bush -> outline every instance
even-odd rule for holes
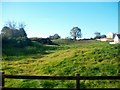
[[[30,46],[32,44],[31,40],[26,37],[19,37],[17,38],[9,38],[5,39],[7,38],[2,38],[2,42],[3,46],[7,45],[8,44],[14,47],[15,46],[16,47],[20,47],[21,48],[26,46]]]
[[[48,37],[52,40],[62,38],[57,34],[52,35],[54,36],[50,36]]]
[[[21,48],[26,46],[31,45],[31,40],[25,37],[18,37],[20,38],[16,38],[16,42],[15,46],[20,47],[21,47]]]
[[[29,40],[36,41],[42,44],[46,44],[53,45],[53,42],[49,39],[51,38],[29,38],[31,39]]]

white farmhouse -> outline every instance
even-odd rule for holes
[[[106,38],[111,39],[113,39],[115,35],[114,33],[110,32],[106,35]]]
[[[114,41],[115,42],[108,42],[111,44],[120,44],[120,34],[115,34]]]
[[[116,34],[114,38],[114,42],[116,43],[120,43],[120,34]]]

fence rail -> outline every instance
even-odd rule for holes
[[[120,76],[80,76],[80,74],[76,74],[76,76],[32,76],[18,75],[7,75],[3,72],[0,72],[2,75],[2,83],[0,85],[2,88],[2,89],[6,89],[8,88],[3,86],[5,86],[5,79],[4,81],[5,78],[16,79],[33,79],[48,80],[76,80],[76,89],[80,89],[80,80],[120,80]],[[11,88],[14,89],[15,90],[15,88]],[[20,88],[16,88],[19,89],[20,90]],[[10,90],[10,88],[8,89]],[[115,89],[117,89],[116,87]]]

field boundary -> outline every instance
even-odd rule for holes
[[[1,86],[2,90],[7,90],[7,89],[11,90],[15,90],[30,89],[31,90],[32,89],[36,90],[41,89],[45,89],[43,88],[13,88],[5,87],[5,78],[16,79],[32,79],[47,80],[75,80],[76,82],[76,88],[74,89],[81,89],[80,86],[80,80],[120,80],[120,76],[80,76],[80,74],[76,74],[76,76],[33,76],[19,75],[8,75],[3,72],[0,72],[0,73],[2,76],[2,82],[0,84],[0,88]],[[120,88],[112,88],[115,89],[120,89]],[[106,88],[104,89],[108,89],[110,88]],[[48,89],[47,87],[46,89]],[[57,89],[56,87],[55,89]],[[65,89],[67,89],[66,87]]]

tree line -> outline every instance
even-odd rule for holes
[[[8,39],[22,37],[27,37],[27,35],[24,29],[25,25],[21,23],[20,25],[19,23],[19,27],[17,30],[16,25],[16,24],[10,22],[4,26],[1,31],[2,37],[3,38]]]
[[[17,26],[18,25],[14,22],[9,22],[2,28],[1,33],[2,34],[0,34],[2,38],[2,44],[10,44],[11,43],[15,45],[13,46],[23,47],[27,45],[30,45],[31,44],[31,40],[28,38],[24,28],[25,28],[25,25],[22,23],[21,23]]]
[[[59,39],[62,37],[56,33],[57,34],[51,35],[47,38],[29,38],[28,39],[27,34],[25,30],[25,27],[26,25],[22,23],[19,23],[18,25],[14,22],[8,21],[10,22],[7,22],[3,28],[2,28],[0,36],[2,37],[2,42],[3,44],[14,43],[15,46],[18,46],[23,47],[27,45],[30,45],[31,43],[31,41],[37,41],[43,44],[53,44],[51,40],[58,39]],[[72,36],[75,41],[76,39],[77,38],[81,37],[81,29],[77,27],[73,27],[70,32],[71,36],[71,38]]]
[[[2,28],[0,36],[2,37],[2,40],[3,44],[11,42],[15,43],[15,46],[23,46],[30,45],[31,43],[31,41],[37,41],[43,44],[53,44],[51,40],[58,39],[59,39],[62,37],[56,33],[57,34],[51,35],[47,38],[29,38],[28,39],[27,34],[25,30],[25,27],[26,25],[22,23],[19,23],[17,27],[17,24],[14,22],[9,22]],[[82,36],[81,29],[78,27],[73,27],[70,31],[71,38],[69,39],[76,40],[78,39],[76,38],[81,38]],[[100,32],[96,32],[93,34],[97,35],[93,38],[96,39],[104,38],[107,36],[105,35],[101,35]],[[66,39],[68,39],[67,37]]]

